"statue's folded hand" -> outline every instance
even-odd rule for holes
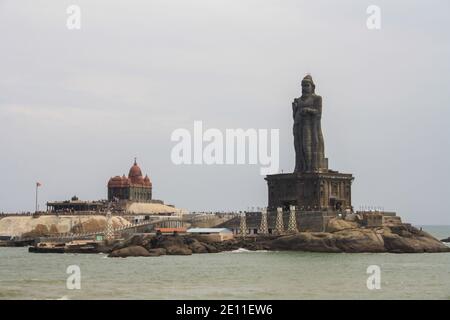
[[[303,111],[304,109],[304,113],[307,113],[316,114],[317,112],[318,111],[312,108],[304,108]]]

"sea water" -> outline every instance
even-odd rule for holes
[[[375,254],[346,254],[290,252],[250,251],[242,250],[212,254],[196,254],[189,256],[175,256],[120,258],[108,258],[102,254],[38,254],[28,253],[26,248],[0,248],[0,299],[450,299],[450,253],[398,254],[383,253]],[[367,274],[368,266],[380,266],[381,289],[369,289],[367,281],[371,274]],[[68,289],[67,280],[71,275],[67,273],[68,266],[79,266],[81,289]],[[450,226],[423,226],[424,230],[429,232],[441,239],[450,236]]]

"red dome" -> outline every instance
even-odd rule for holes
[[[118,176],[113,177],[109,180],[108,184],[108,188],[113,187],[111,188],[125,187],[129,187],[133,185],[147,187],[151,187],[152,184],[148,176],[143,177],[142,172],[140,168],[137,164],[135,159],[134,165],[130,168],[128,178],[124,174],[122,177]]]
[[[121,187],[123,183],[122,177],[118,176],[117,176],[110,178],[110,179],[108,183],[108,187]]]
[[[138,178],[142,178],[142,172],[139,166],[137,164],[135,159],[134,165],[130,168],[128,177],[131,181],[133,183],[139,183],[137,182],[141,179]]]
[[[122,182],[123,186],[129,186],[130,184],[130,179],[128,178],[124,175],[122,177]]]
[[[144,179],[144,185],[147,186],[152,186],[152,184],[147,174]]]

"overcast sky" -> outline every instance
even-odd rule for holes
[[[142,169],[152,180],[154,197],[188,210],[240,210],[267,204],[267,187],[257,165],[173,165],[169,155],[175,143],[170,141],[170,134],[179,127],[193,131],[193,120],[202,120],[205,128],[280,129],[280,168],[289,173],[294,168],[291,104],[293,98],[300,96],[300,80],[307,73],[311,73],[316,83],[316,92],[323,97],[323,128],[326,155],[331,169],[354,174],[353,203],[356,210],[361,205],[379,206],[396,211],[407,221],[417,224],[450,224],[449,200],[450,192],[450,71],[449,0],[413,1],[330,1],[196,0],[122,1],[0,0],[0,135],[1,159],[0,212],[34,210],[34,182],[41,181],[40,205],[43,209],[47,200],[65,200],[74,195],[87,200],[107,198],[106,183],[111,176],[127,174],[135,156]],[[81,7],[81,30],[68,30],[66,9],[72,3]],[[381,7],[381,31],[366,28],[367,7],[372,4]]]

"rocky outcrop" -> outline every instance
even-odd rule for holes
[[[356,222],[339,219],[333,218],[335,219],[330,219],[327,224],[325,231],[333,233],[333,232],[340,231],[348,229],[353,229],[358,228],[358,224]]]
[[[281,237],[268,244],[272,250],[293,250],[319,252],[382,252],[386,251],[383,244],[383,240],[376,233],[371,230],[363,230],[356,229],[352,230],[338,231],[334,233],[302,233]]]
[[[203,242],[202,242],[197,239],[189,237],[185,239],[185,242],[188,246],[192,253],[217,253],[218,251],[216,247],[210,244]]]
[[[199,241],[196,240],[189,244],[189,248],[192,252],[193,253],[199,253],[197,254],[204,253],[208,253],[208,250],[204,244],[199,242]]]
[[[47,236],[51,234],[49,228],[48,229],[47,225],[41,224],[37,224],[34,228],[28,232],[22,234],[22,237],[26,238],[30,238],[43,237]]]
[[[266,244],[272,250],[293,250],[319,252],[346,252],[350,253],[369,252],[413,253],[430,252],[450,252],[450,248],[445,245],[427,233],[407,225],[378,228],[361,228],[347,229],[333,232],[315,233],[301,233],[280,237]]]
[[[220,251],[214,246],[206,243],[205,243],[203,243],[203,246],[207,249],[208,253],[216,253]]]
[[[192,250],[187,247],[171,246],[170,246],[166,249],[167,251],[167,255],[192,255]]]
[[[59,233],[67,233],[72,232],[76,233],[81,232],[90,232],[104,230],[106,225],[106,220],[105,216],[101,215],[71,216],[67,215],[62,216],[50,215],[43,215],[38,217],[28,216],[10,216],[0,219],[0,235],[20,237],[37,237],[50,236]],[[123,226],[130,223],[123,217],[113,216],[112,221],[114,227]]]
[[[393,227],[385,228],[384,227],[383,238],[387,251],[397,253],[411,253],[434,252],[450,252],[450,248],[429,234],[416,228],[406,225],[401,225]]]
[[[450,237],[449,237],[445,239],[440,240],[443,242],[450,243]]]
[[[134,235],[120,242],[115,243],[112,248],[113,251],[116,250],[132,246],[141,246],[147,249],[147,250],[152,248],[149,244],[151,240],[153,237],[152,236],[144,235]]]
[[[189,247],[186,242],[186,238],[181,236],[175,235],[170,236],[158,236],[151,240],[150,244],[152,248],[161,248],[165,249],[168,255],[191,255],[192,251]]]
[[[146,257],[151,256],[151,255],[147,249],[141,246],[137,246],[133,245],[128,247],[112,251],[108,256],[109,257],[118,257],[122,258],[131,257]]]
[[[244,239],[238,238],[222,242],[207,243],[186,235],[161,235],[157,236],[151,235],[136,235],[114,246],[111,256],[134,256],[134,254],[142,254],[142,256],[181,255],[212,253],[223,251],[231,251],[241,248],[252,250],[282,250],[338,253],[342,252],[355,253],[377,253],[381,252],[402,253],[441,252],[450,252],[450,248],[429,234],[407,224],[385,227],[367,228],[359,227],[356,223],[332,218],[328,224],[325,232],[304,232],[281,236],[274,235],[253,237],[248,237]],[[127,250],[138,246],[146,251],[135,251],[138,249]]]
[[[111,252],[123,252],[119,250],[124,250],[128,248],[138,246],[146,249],[150,256],[171,255],[191,255],[194,253],[214,253],[219,251],[214,245],[201,242],[188,236],[170,235],[161,235],[157,236],[153,235],[136,235],[114,245]],[[144,256],[148,256],[146,253]]]

